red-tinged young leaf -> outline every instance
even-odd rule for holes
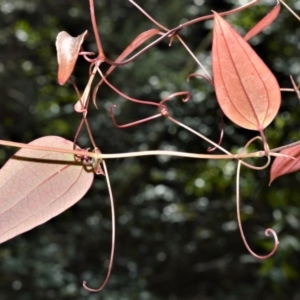
[[[296,159],[294,159],[287,157],[276,157],[271,167],[270,174],[270,179],[269,186],[276,178],[289,173],[299,171],[300,169],[300,145],[298,145],[293,147],[280,151],[280,153],[294,158]]]
[[[280,4],[278,3],[265,17],[261,20],[244,36],[244,40],[248,41],[249,40],[260,32],[271,24],[277,17],[280,11]]]
[[[94,176],[92,172],[88,172],[81,163],[74,160],[74,155],[47,151],[25,149],[21,149],[12,157],[7,162],[0,171],[0,243],[12,238],[37,226],[45,222],[66,210],[82,198],[89,189],[93,181]],[[67,149],[73,149],[73,142],[64,139],[56,136],[46,136],[33,141],[28,144]]]
[[[213,36],[212,63],[214,79],[214,83],[219,104],[225,115],[232,121],[243,128],[261,131],[270,124],[277,114],[280,106],[281,100],[280,88],[275,77],[265,64],[245,40],[220,16],[215,12],[215,22]]]
[[[71,75],[78,57],[79,52],[84,39],[88,32],[86,31],[79,36],[75,37],[70,36],[67,32],[63,31],[57,35],[56,42],[57,56],[59,69],[58,70],[58,81],[60,85],[64,85]]]
[[[115,61],[116,62],[120,62],[130,55],[130,54],[143,44],[145,42],[154,36],[160,33],[161,32],[157,29],[150,29],[138,35],[125,49]],[[85,107],[86,103],[85,99],[81,99],[81,101],[78,101],[75,105],[74,109],[76,110],[74,111],[81,112],[82,110],[82,106]],[[107,71],[104,76],[106,77],[117,67],[114,65],[112,65]],[[99,83],[97,85],[95,92],[96,92],[103,82],[102,78]],[[94,97],[94,101],[96,100],[96,97]],[[97,107],[96,103],[93,104]]]
[[[145,42],[154,36],[160,33],[161,32],[157,29],[150,29],[138,35],[126,48],[116,60],[116,62],[120,62],[124,59],[139,47]]]

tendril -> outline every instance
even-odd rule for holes
[[[290,79],[292,83],[293,87],[294,90],[299,100],[300,100],[300,96],[299,85],[297,86],[292,76],[290,76]]]
[[[184,102],[188,102],[190,100],[191,96],[190,92],[186,91],[181,91],[183,92],[177,92],[170,95],[164,98],[160,101],[159,106],[161,106],[166,102],[170,100],[175,97],[181,96],[185,96],[186,97],[181,100]]]
[[[75,81],[71,75],[70,79],[72,86],[73,84],[73,89],[74,87],[78,100],[77,98],[77,103],[79,103],[80,104],[78,109],[76,110],[75,108],[75,111],[83,113],[83,116],[85,116],[87,111],[86,107],[84,107],[84,105],[81,94],[79,91],[79,90],[76,85]],[[88,104],[88,101],[87,102]]]
[[[190,92],[186,91],[181,91],[183,92],[177,92],[170,95],[164,98],[158,103],[150,102],[159,108],[159,114],[154,115],[140,120],[129,123],[122,125],[117,124],[113,113],[113,109],[117,106],[113,104],[110,108],[109,112],[112,119],[114,125],[118,128],[126,128],[140,124],[154,119],[163,116],[168,118],[170,115],[168,110],[164,103],[170,100],[175,97],[180,96],[184,96],[186,97],[182,99],[183,102],[187,102],[191,97],[191,96]]]
[[[287,4],[282,0],[277,1],[281,3],[296,17],[300,22],[300,18]]]
[[[240,212],[240,199],[239,194],[240,194],[239,190],[239,186],[240,170],[242,162],[240,159],[238,162],[237,168],[236,189],[236,194],[237,194],[236,198],[237,212],[237,216],[238,224],[241,236],[245,246],[251,255],[258,259],[263,260],[268,258],[272,256],[276,251],[279,245],[279,243],[278,238],[276,233],[273,229],[269,228],[268,227],[265,231],[265,235],[267,236],[272,235],[274,239],[274,245],[271,251],[266,255],[259,255],[257,254],[252,250],[247,242],[246,238],[243,231]]]
[[[224,135],[224,116],[221,110],[221,128],[220,137],[218,142],[218,146],[222,146],[221,145]],[[208,147],[207,151],[210,152],[212,152],[216,150],[217,149],[216,145],[215,147]]]
[[[267,149],[267,152],[265,150],[265,154],[267,153],[267,163],[262,166],[255,166],[245,162],[246,161],[241,160],[240,162],[245,166],[251,169],[258,170],[262,170],[268,167],[271,161],[271,158],[268,144],[265,144],[265,148]],[[246,151],[246,150],[249,146],[252,143],[256,140],[260,140],[263,141],[262,137],[260,136],[256,136],[248,141],[244,147],[242,153]]]
[[[97,289],[93,289],[88,287],[86,281],[83,281],[83,286],[87,291],[94,292],[99,292],[104,289],[108,282],[111,274],[113,264],[115,248],[115,237],[116,233],[115,224],[115,216],[114,203],[112,191],[109,179],[109,176],[106,176],[106,180],[109,193],[111,209],[112,225],[112,232],[111,249],[109,265],[107,273],[104,281],[102,285]],[[102,161],[105,173],[106,174],[108,175],[107,167],[106,166],[105,161]]]
[[[87,57],[90,55],[93,56],[97,55],[94,52],[84,51],[82,48],[78,55],[82,55],[84,58],[84,59],[90,63],[95,63],[93,62],[97,59],[95,58],[91,58]]]
[[[97,70],[101,77],[104,82],[114,91],[119,95],[125,99],[135,103],[148,105],[155,106],[159,106],[159,104],[158,103],[142,100],[138,100],[140,99],[133,98],[125,94],[119,90],[113,85],[108,81],[99,68]],[[95,92],[94,91],[93,94],[94,95]],[[96,86],[97,88],[99,87],[97,86]],[[97,93],[97,90],[96,92]]]
[[[204,75],[197,73],[191,73],[193,74],[189,74],[187,78],[188,83],[191,77],[199,77],[205,80],[213,86],[214,86],[213,80],[210,78]]]
[[[161,117],[162,114],[157,114],[153,116],[145,118],[140,120],[125,124],[121,125],[117,124],[117,123],[114,116],[113,111],[113,110],[116,106],[117,105],[112,105],[110,108],[109,112],[113,122],[114,126],[118,128],[126,128],[140,124],[151,120],[156,118]]]
[[[167,28],[158,22],[153,18],[144,10],[134,1],[133,0],[129,0],[130,4],[131,3],[141,11],[147,18],[157,26],[166,31],[168,31],[168,28]]]

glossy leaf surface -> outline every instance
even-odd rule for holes
[[[283,157],[276,157],[271,167],[270,174],[270,180],[269,184],[270,184],[277,178],[283,175],[290,173],[295,172],[300,170],[300,145],[299,145],[283,150],[280,153],[293,157],[295,159]]]
[[[280,106],[281,100],[280,88],[275,77],[265,64],[246,41],[220,16],[215,12],[215,22],[213,36],[212,63],[213,68],[214,82],[217,98],[220,106],[226,116],[232,121],[243,128],[260,131],[269,125],[276,116]]]
[[[93,172],[86,171],[81,163],[74,161],[74,155],[68,154],[45,151],[26,149],[21,149],[12,157],[7,162],[0,171],[0,243],[12,238],[45,222],[64,211],[81,199],[91,186],[94,177]],[[53,147],[65,149],[73,149],[73,142],[64,139],[56,136],[46,136],[33,141],[29,144],[49,147]]]

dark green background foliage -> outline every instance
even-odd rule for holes
[[[263,236],[264,228],[272,227],[277,231],[281,242],[278,251],[270,260],[258,261],[249,255],[242,242],[236,223],[235,188],[235,161],[212,161],[159,157],[111,160],[107,162],[115,198],[117,225],[116,249],[113,273],[106,289],[100,294],[90,294],[80,286],[85,279],[90,287],[98,287],[106,274],[111,242],[111,218],[107,187],[103,177],[97,177],[90,191],[77,205],[45,224],[0,246],[0,300],[17,299],[119,299],[169,299],[300,299],[299,281],[300,227],[299,189],[300,173],[279,178],[268,188],[269,169],[258,172],[242,168],[241,189],[243,225],[249,242],[257,253],[266,254],[272,247],[272,240]],[[64,29],[75,37],[87,29],[90,33],[84,45],[85,50],[95,50],[87,0],[44,1],[38,0],[0,0],[0,139],[27,142],[45,135],[59,135],[72,141],[81,117],[73,111],[76,95],[71,85],[59,86],[56,81],[57,67],[55,44],[56,35]],[[183,90],[189,90],[193,96],[187,104],[176,98],[168,104],[172,116],[215,141],[219,140],[221,116],[212,87],[199,77],[186,82],[188,74],[199,71],[197,65],[176,40],[170,48],[167,39],[150,50],[133,63],[117,69],[109,78],[122,92],[134,97],[157,102],[166,95]],[[96,142],[103,153],[114,153],[152,149],[171,149],[190,152],[205,153],[209,145],[194,135],[162,118],[128,129],[115,129],[108,113],[111,104],[117,104],[117,120],[121,123],[131,122],[156,113],[155,108],[129,103],[103,85],[97,96],[98,111],[91,105],[88,117]],[[289,74],[300,80],[299,47],[300,23],[283,7],[281,14],[271,27],[251,40],[251,44],[276,75],[281,87],[290,87]],[[105,52],[110,59],[115,59],[136,35],[155,26],[127,1],[95,0],[98,23]],[[223,11],[237,6],[240,1],[147,0],[139,2],[156,20],[171,28],[189,19],[208,13],[212,10]],[[284,93],[279,115],[265,131],[271,148],[299,140],[300,107],[296,95]],[[182,36],[200,60],[210,69],[211,32],[212,20],[183,29]],[[264,2],[227,18],[242,34],[248,30],[270,10],[275,1]],[[222,145],[230,151],[236,151],[257,133],[239,128],[226,119],[224,139]],[[88,64],[80,57],[74,73],[78,87],[82,91],[88,79]],[[0,147],[1,166],[16,149]],[[91,146],[86,131],[82,130],[78,143],[83,149]],[[299,9],[299,1],[289,1],[293,8]],[[251,161],[260,165],[265,161]]]

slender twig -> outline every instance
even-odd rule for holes
[[[88,287],[85,280],[83,283],[83,287],[87,290],[91,292],[99,292],[104,289],[104,288],[108,282],[111,274],[113,264],[115,248],[115,237],[116,233],[115,218],[115,213],[113,196],[107,168],[105,163],[103,160],[102,164],[103,164],[108,189],[109,193],[110,202],[111,208],[112,228],[111,250],[110,256],[110,260],[108,269],[107,274],[103,283],[98,289],[93,289]]]
[[[210,75],[206,69],[198,59],[196,56],[190,49],[179,35],[176,36],[177,38],[181,43],[184,47],[189,53],[192,57],[205,73],[206,74],[205,78],[210,82],[213,82],[212,76]]]
[[[300,21],[300,17],[287,5],[284,1],[280,0],[279,0],[281,4],[282,3],[296,18]]]
[[[105,59],[105,55],[103,50],[100,38],[99,31],[97,25],[95,14],[94,4],[94,0],[89,0],[90,7],[90,11],[91,19],[94,35],[95,38],[98,51],[99,52],[98,57],[99,60],[103,60]]]
[[[299,141],[291,143],[287,145],[282,146],[269,150],[272,152],[279,152],[286,149],[296,146],[300,145],[300,139]]]
[[[212,141],[200,133],[192,129],[188,126],[178,121],[170,116],[167,118],[174,123],[182,127],[198,136],[214,146],[215,147],[217,148],[228,155],[232,155],[231,153],[224,148]]]
[[[96,61],[94,65],[93,69],[90,75],[89,80],[81,97],[75,105],[75,109],[77,112],[81,112],[85,113],[83,115],[85,118],[87,115],[87,106],[90,93],[92,84],[98,69],[101,63],[101,61]]]
[[[259,2],[261,0],[254,0],[240,7],[224,12],[221,12],[217,13],[221,16],[224,16],[232,14],[243,10]],[[210,15],[208,15],[197,18],[186,22],[180,25],[183,28],[191,25],[202,21],[207,20],[214,18],[214,15],[212,14]]]
[[[265,155],[264,151],[257,151],[252,153],[236,154],[231,154],[227,151],[230,154],[207,154],[191,153],[176,151],[158,150],[122,153],[111,154],[99,153],[93,153],[82,149],[78,150],[66,149],[51,147],[46,147],[28,144],[14,142],[8,141],[0,140],[0,145],[19,148],[25,148],[35,150],[52,152],[67,153],[81,156],[85,156],[97,159],[105,160],[106,159],[116,159],[133,157],[150,156],[169,156],[190,158],[201,159],[240,159],[247,158],[264,157]],[[270,152],[269,155],[272,156],[287,156],[274,153]]]
[[[244,234],[242,226],[240,208],[240,200],[239,181],[240,175],[241,161],[238,161],[237,169],[236,182],[236,204],[237,214],[238,224],[241,235],[243,241],[245,246],[251,255],[252,255],[256,258],[262,260],[266,259],[272,256],[276,251],[279,245],[278,237],[277,236],[276,232],[272,229],[269,228],[265,230],[265,236],[269,236],[271,233],[274,239],[274,245],[272,250],[268,254],[263,256],[259,255],[258,255],[254,252],[253,252],[248,243]]]

